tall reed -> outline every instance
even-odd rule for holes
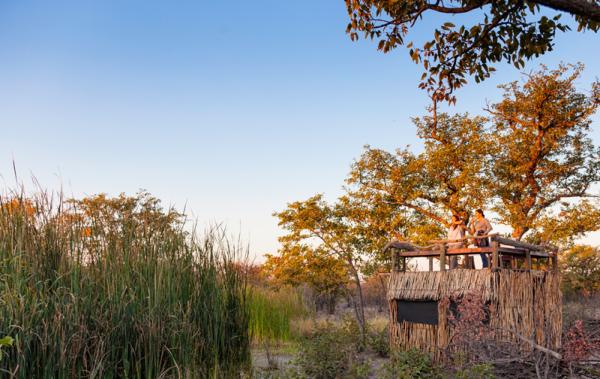
[[[236,267],[234,260],[243,252],[239,245],[229,243],[221,231],[214,231],[201,238],[184,230],[180,215],[162,210],[158,201],[144,194],[135,198],[110,199],[104,199],[107,205],[94,212],[81,212],[82,202],[68,203],[46,194],[29,199],[13,194],[0,198],[0,337],[7,335],[15,339],[14,346],[8,349],[0,364],[1,376],[21,378],[73,378],[231,377],[246,367],[250,361],[246,278]]]
[[[254,341],[259,342],[268,340],[271,341],[287,341],[295,337],[291,325],[292,319],[307,317],[308,311],[303,302],[302,297],[298,290],[293,288],[282,288],[277,290],[268,288],[258,287],[254,287],[248,300],[250,315],[250,328]]]

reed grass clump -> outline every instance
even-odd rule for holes
[[[301,295],[297,289],[284,287],[276,290],[264,287],[254,287],[252,293],[249,297],[250,327],[253,339],[257,342],[266,341],[288,341],[296,337],[290,327],[292,320],[305,317],[308,313]]]
[[[14,338],[14,345],[6,350],[0,365],[1,375],[19,378],[73,378],[231,377],[249,365],[250,360],[246,278],[233,261],[243,252],[239,245],[229,243],[221,230],[212,231],[199,239],[194,232],[186,232],[182,215],[170,210],[162,210],[159,201],[144,193],[131,197],[108,198],[101,196],[75,201],[67,201],[45,194],[30,199],[15,193],[0,197],[0,335]]]

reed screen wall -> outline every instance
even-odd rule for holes
[[[557,351],[561,346],[562,303],[560,287],[560,277],[558,272],[530,271],[519,271],[508,269],[488,270],[457,269],[446,271],[416,272],[391,272],[387,295],[390,308],[390,342],[393,349],[405,349],[416,348],[429,351],[437,358],[447,346],[453,331],[448,321],[449,309],[449,302],[440,300],[473,292],[482,296],[489,311],[489,327],[497,331],[493,336],[499,340],[515,342],[524,349],[531,349],[531,345],[518,338],[517,334],[534,341],[539,345]],[[417,301],[437,301],[437,324],[421,322],[410,322],[398,316],[398,307]]]

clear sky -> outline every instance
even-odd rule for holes
[[[407,144],[419,147],[409,118],[425,114],[426,95],[416,88],[421,69],[411,62],[405,49],[386,55],[377,52],[372,42],[352,43],[345,33],[347,18],[344,0],[309,0],[301,2],[267,0],[247,1],[32,1],[0,1],[0,163],[1,187],[13,185],[12,160],[26,185],[33,174],[46,188],[60,188],[72,195],[134,193],[142,187],[169,204],[187,208],[202,225],[222,221],[249,243],[255,256],[276,250],[279,231],[272,213],[285,207],[286,203],[324,192],[331,200],[339,194],[351,162],[366,144],[391,150]],[[541,62],[553,67],[561,61],[586,63],[586,71],[579,84],[585,89],[600,72],[600,36],[573,32],[557,37],[556,50],[536,62],[529,62],[526,70],[534,69]],[[486,100],[499,100],[497,84],[518,79],[519,71],[501,64],[495,77],[479,85],[472,83],[459,93],[459,102],[451,111],[479,113]],[[429,36],[428,19],[415,32],[418,40]],[[593,135],[600,144],[599,119],[596,115]]]

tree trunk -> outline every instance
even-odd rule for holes
[[[383,277],[380,275],[378,275],[379,281],[379,283],[381,287],[381,297],[378,301],[378,313],[382,313],[384,308],[384,305],[386,305],[386,288]]]
[[[513,231],[512,235],[513,239],[518,240],[520,240],[527,231],[528,230],[524,227],[520,226],[516,226]]]
[[[328,295],[328,311],[330,315],[331,315],[335,314],[336,302],[337,299],[336,298],[335,294],[331,293],[329,294]]]
[[[351,259],[348,259],[348,262],[351,269],[352,273],[356,286],[357,298],[353,302],[355,313],[361,336],[360,337],[363,344],[366,342],[366,325],[364,307],[364,300],[362,291],[362,287],[360,281],[360,277],[358,272]]]

